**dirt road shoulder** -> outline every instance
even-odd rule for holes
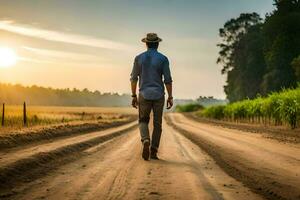
[[[210,155],[217,163],[221,167],[231,176],[242,182],[254,191],[264,196],[269,199],[300,199],[300,175],[299,170],[300,162],[299,158],[300,154],[300,146],[295,144],[283,144],[273,140],[268,140],[259,135],[231,129],[196,122],[189,119],[180,114],[170,114],[167,118],[168,123],[174,127],[178,131],[195,143]]]

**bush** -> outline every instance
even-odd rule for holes
[[[190,103],[192,104],[178,105],[176,107],[176,111],[179,112],[192,112],[200,110],[204,108],[202,105],[194,103]]]
[[[202,112],[202,115],[209,118],[219,119],[223,119],[224,117],[224,110],[225,106],[224,105],[221,105],[217,106],[213,106],[206,109]]]

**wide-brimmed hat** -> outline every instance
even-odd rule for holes
[[[156,33],[148,33],[145,39],[144,37],[141,41],[147,43],[152,43],[161,42],[162,40],[162,39],[158,37]]]

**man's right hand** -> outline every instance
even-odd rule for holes
[[[132,107],[137,108],[138,108],[138,101],[137,97],[133,97],[132,100]]]
[[[167,100],[167,108],[168,110],[172,108],[173,104],[173,98],[171,97],[170,96]]]

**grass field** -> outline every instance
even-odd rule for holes
[[[103,122],[106,121],[114,121],[122,118],[126,115],[136,114],[134,109],[129,108],[117,107],[64,107],[42,106],[27,106],[27,115],[28,127],[39,125],[47,125],[54,124],[71,122],[76,121],[90,121],[95,120]],[[20,128],[24,127],[23,122],[23,107],[20,105],[6,105],[5,108],[4,126],[0,130],[14,128]],[[1,113],[0,119],[2,120],[2,108]]]

